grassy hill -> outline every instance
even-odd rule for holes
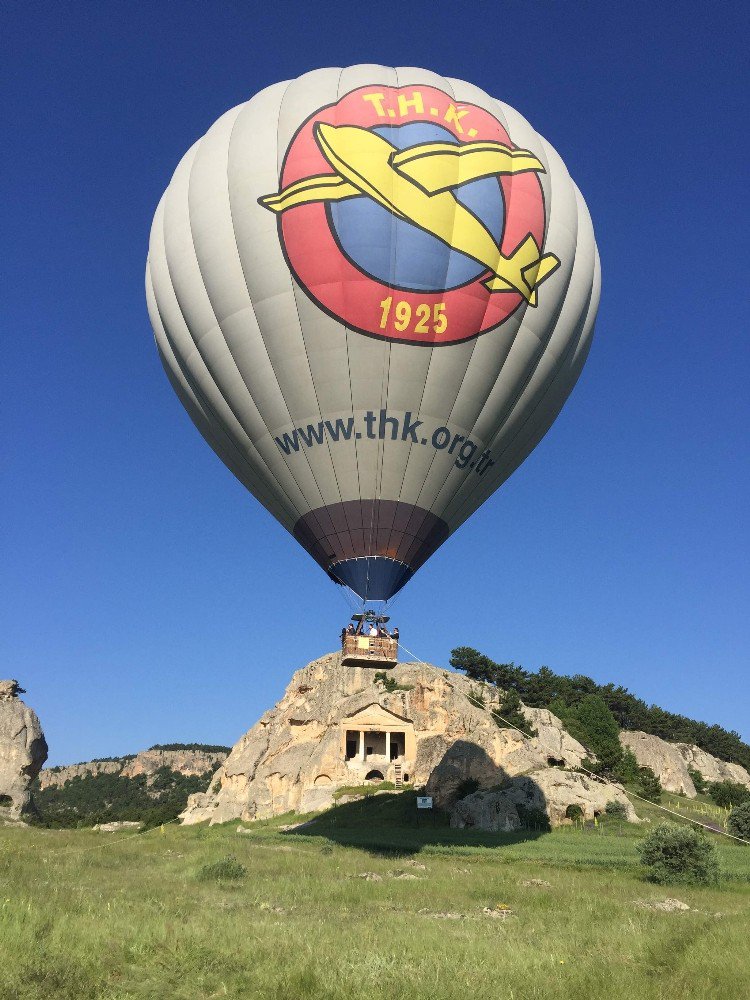
[[[129,837],[68,830],[0,830],[0,863],[4,900],[0,913],[0,947],[4,956],[0,1000],[169,998],[191,1000],[224,997],[333,1000],[562,1000],[599,995],[605,983],[608,1000],[675,1000],[744,997],[750,977],[750,849],[717,841],[725,877],[720,887],[666,889],[644,882],[635,850],[644,829],[607,821],[592,829],[565,828],[546,834],[483,834],[449,829],[444,815],[417,815],[412,792],[344,803],[292,831],[282,829],[297,816],[257,823],[238,834],[236,823],[214,828],[169,826]],[[690,910],[654,909],[676,895]]]

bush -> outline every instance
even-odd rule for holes
[[[745,840],[750,841],[750,801],[747,801],[733,808],[728,818],[727,825],[728,832]]]
[[[566,809],[566,818],[576,821],[584,819],[584,812],[581,806],[577,804],[570,804]]]
[[[643,798],[656,803],[660,802],[662,787],[660,781],[651,768],[642,766],[639,770],[639,779],[638,786],[639,792]]]
[[[479,782],[474,778],[466,778],[460,782],[456,789],[455,795],[457,801],[475,792],[479,789]]]
[[[397,691],[409,691],[413,689],[413,685],[403,685],[398,683],[396,678],[383,671],[379,671],[374,674],[374,679],[375,683],[379,683],[387,693],[393,693]]]
[[[627,808],[623,802],[616,800],[612,800],[606,803],[605,810],[606,815],[612,818],[619,819],[627,819]]]
[[[520,697],[516,691],[510,689],[502,695],[497,709],[492,712],[494,720],[499,728],[515,727],[530,737],[536,736],[536,731],[530,724],[523,713],[523,708]]]
[[[740,805],[744,802],[750,801],[750,791],[743,785],[735,782],[727,781],[711,783],[708,790],[714,802],[719,806],[725,808],[729,808]]]
[[[551,829],[549,818],[544,810],[533,807],[529,807],[519,804],[517,810],[522,826],[527,829],[541,830],[548,833]]]
[[[483,709],[486,707],[486,702],[483,693],[480,689],[471,688],[467,696],[467,697],[471,704],[478,708]]]
[[[235,857],[230,855],[230,856],[215,862],[204,865],[199,871],[198,876],[201,881],[234,881],[243,879],[247,874],[247,870],[245,866],[238,861]]]
[[[649,880],[658,883],[680,883],[715,884],[719,877],[719,867],[715,846],[696,828],[668,823],[661,823],[653,829],[637,848]]]
[[[698,794],[705,794],[708,786],[701,772],[692,768],[688,768],[688,773]]]

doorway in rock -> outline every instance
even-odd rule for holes
[[[405,742],[406,738],[404,732],[390,732],[389,749],[390,761],[397,760],[405,755]]]
[[[384,780],[384,776],[382,772],[378,770],[370,770],[365,776],[365,781],[370,781],[376,783],[380,782]]]

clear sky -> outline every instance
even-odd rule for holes
[[[521,469],[431,559],[395,601],[394,619],[409,650],[442,666],[455,645],[473,645],[495,659],[622,683],[649,701],[750,735],[748,668],[748,432],[747,77],[742,75],[749,37],[746,4],[543,2],[391,4],[111,2],[5,3],[0,14],[3,43],[2,378],[3,569],[0,632],[1,674],[19,678],[47,733],[52,764],[132,752],[157,742],[196,741],[231,744],[279,697],[292,671],[334,647],[350,607],[313,561],[236,482],[201,439],[168,386],[157,358],[144,302],[143,273],[152,212],[180,157],[220,114],[271,83],[323,66],[368,62],[421,66],[472,82],[517,108],[561,153],[590,206],[603,263],[603,295],[592,353],[578,385],[554,427]]]

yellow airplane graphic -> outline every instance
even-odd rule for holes
[[[280,213],[296,206],[313,202],[336,201],[363,195],[371,198],[396,216],[423,229],[454,249],[484,265],[493,274],[483,282],[490,291],[517,291],[532,307],[537,305],[537,287],[557,269],[561,261],[553,254],[543,254],[530,233],[509,257],[504,256],[490,232],[455,196],[452,189],[480,178],[533,171],[544,172],[543,164],[528,150],[511,148],[495,141],[479,141],[456,144],[440,142],[426,143],[401,151],[376,133],[357,126],[337,126],[317,122],[314,133],[316,141],[327,161],[337,173],[314,176],[297,181],[278,193],[262,197],[258,202],[273,212]]]

